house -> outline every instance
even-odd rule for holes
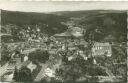
[[[31,62],[27,65],[27,69],[28,67],[31,71],[32,73],[33,71],[33,70],[37,68],[37,65],[36,65]]]
[[[11,34],[0,33],[0,62],[2,57],[1,54],[2,51],[1,51],[2,49],[1,50],[2,42],[4,42],[4,43],[7,42],[6,40],[8,40],[8,38],[10,38],[12,35]],[[0,66],[1,66],[1,63]],[[8,42],[10,42],[8,41]],[[4,40],[4,41],[3,40]]]
[[[79,44],[85,46],[86,48],[88,43],[82,38],[83,39],[78,40],[80,41]]]
[[[24,61],[26,61],[28,60],[28,56],[24,56],[23,60],[24,58]]]
[[[83,29],[82,29],[79,27],[72,27],[71,30],[72,28],[71,33],[74,37],[80,37],[78,38],[83,37]]]
[[[15,68],[15,66],[19,65],[23,62],[22,61],[21,55],[19,51],[14,51],[16,52],[12,53],[11,58],[9,64],[7,68],[8,71],[13,71]]]
[[[107,43],[100,43],[96,42],[96,44],[95,42],[92,48],[92,55],[94,56],[98,56],[102,55],[111,56],[112,55],[112,51],[111,44]]]
[[[32,61],[28,60],[24,62],[19,66],[19,70],[21,67],[26,67],[30,69],[32,73],[35,68],[36,70],[37,65],[33,64]]]
[[[50,52],[48,53],[52,54],[56,54],[57,50],[58,49],[52,49],[48,51]]]
[[[16,65],[21,63],[22,62],[21,57],[21,55],[19,51],[16,51],[11,55],[12,63],[15,63]]]
[[[49,68],[46,68],[44,72],[45,72],[45,76],[51,77],[55,77],[55,71]]]
[[[58,41],[62,43],[66,43],[68,41],[66,40],[72,38],[72,34],[68,31],[66,31],[64,32],[59,34],[55,34],[54,36],[56,39]]]

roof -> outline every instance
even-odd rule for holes
[[[14,64],[10,64],[7,66],[7,70],[11,70],[15,69],[15,65]]]
[[[0,36],[11,36],[11,34],[1,33],[0,32]]]
[[[85,40],[82,40],[81,39],[80,44],[85,45],[87,45],[87,42]]]
[[[83,34],[80,32],[74,32],[71,34],[75,37],[79,37],[77,38],[82,37],[83,37]]]
[[[71,32],[74,37],[83,37],[83,30],[81,28],[77,27],[73,27]]]
[[[71,37],[72,35],[72,34],[66,31],[66,32],[58,34],[55,34],[54,37]]]
[[[108,42],[104,43],[100,43],[96,42],[95,44],[94,42],[94,46],[110,46],[110,44]]]
[[[82,31],[82,29],[78,27],[73,27],[73,30],[80,32]]]
[[[23,54],[27,54],[32,52],[38,49],[36,48],[32,48],[30,49],[25,50],[21,53]]]
[[[115,37],[113,35],[109,35],[103,39],[106,41],[112,41],[110,42],[115,41]]]
[[[27,66],[29,63],[30,65],[30,62],[32,61],[28,60],[24,62],[23,61],[22,66]]]
[[[75,37],[80,38],[78,37],[83,37],[83,32],[82,34],[83,30],[81,28],[77,27],[72,27],[71,30],[68,31],[67,29],[67,31],[63,33],[53,35],[56,37]]]

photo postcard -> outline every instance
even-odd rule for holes
[[[0,81],[3,82],[35,82],[48,83],[46,82],[59,83],[80,83],[78,82],[87,83],[127,83],[127,23],[127,16],[128,2],[124,2],[114,1],[109,2],[95,1],[96,2],[91,1],[85,2],[87,1],[40,1],[10,0],[4,0],[0,2]]]

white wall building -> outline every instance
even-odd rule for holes
[[[95,44],[94,42],[94,45],[92,49],[92,54],[93,56],[102,55],[111,56],[112,55],[112,51],[111,44],[107,43],[100,43],[96,42]]]

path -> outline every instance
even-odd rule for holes
[[[6,63],[4,66],[0,67],[0,79],[1,81],[1,76],[5,73],[7,72],[8,65],[10,64]]]
[[[47,68],[47,64],[41,64],[42,67],[40,71],[34,81],[38,81],[42,79],[45,75],[45,69]]]

